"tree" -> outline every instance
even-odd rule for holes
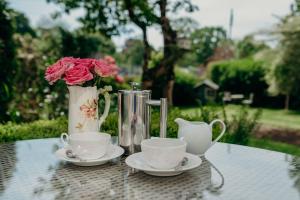
[[[127,68],[131,70],[131,71],[135,71],[137,69],[142,69],[143,63],[144,49],[145,51],[143,41],[139,39],[128,39],[125,43],[124,47],[120,53],[119,54],[119,59],[122,64]]]
[[[266,92],[267,86],[265,79],[265,71],[262,62],[253,60],[248,58],[248,59],[233,60],[216,62],[211,64],[210,69],[210,78],[216,83],[220,86],[220,90],[225,91],[229,91],[233,93],[240,93],[250,95],[248,94],[254,93],[255,99],[260,96],[261,96]]]
[[[245,36],[242,40],[238,42],[236,46],[237,46],[238,56],[239,58],[243,58],[250,57],[262,50],[265,49],[269,48],[265,43],[258,41],[255,40],[253,35],[247,35],[249,36]]]
[[[199,25],[198,22],[191,18],[187,17],[181,17],[171,21],[171,24],[177,32],[179,37],[190,37],[192,33],[199,29]]]
[[[199,63],[204,64],[205,67],[209,62],[209,58],[214,55],[214,53],[217,47],[219,47],[221,43],[225,40],[226,40],[226,31],[221,27],[205,27],[195,31],[191,34],[192,47],[192,51],[196,53],[197,61]]]
[[[61,42],[61,55],[66,56],[71,56],[84,58],[85,57],[97,57],[102,56],[107,54],[111,54],[115,53],[115,46],[111,40],[106,38],[102,34],[98,33],[86,33],[81,30],[77,30],[73,32],[72,33],[66,30],[60,28]],[[101,55],[96,55],[96,54],[100,54]]]
[[[13,40],[13,34],[15,30],[14,29],[11,14],[12,11],[7,7],[7,3],[3,0],[0,0],[0,22],[1,26],[0,37],[0,65],[1,69],[0,78],[1,82],[0,83],[0,122],[8,120],[9,118],[7,114],[8,104],[11,100],[13,95],[12,88],[13,90],[13,79],[16,68],[15,55],[16,54],[15,49],[15,44]]]
[[[32,36],[36,36],[35,30],[31,27],[28,18],[22,13],[18,12],[14,10],[12,10],[11,13],[13,24],[13,25],[15,29],[15,33],[18,33],[23,35],[26,34],[30,34]]]
[[[49,1],[63,4],[66,12],[76,8],[81,7],[85,9],[86,15],[81,20],[86,28],[101,31],[108,37],[119,32],[121,27],[128,21],[132,22],[142,30],[144,46],[144,55],[143,74],[142,79],[144,88],[153,90],[153,96],[157,98],[163,96],[168,98],[169,104],[172,104],[172,93],[174,81],[174,65],[178,59],[183,53],[177,45],[177,32],[172,26],[169,18],[167,14],[168,11],[177,12],[181,9],[184,9],[188,12],[192,12],[197,9],[189,0],[177,1],[171,3],[167,0],[150,1],[130,0],[116,0],[112,1],[108,0],[101,1],[95,0],[86,0],[82,1],[78,0],[47,0]],[[164,47],[163,48],[164,57],[158,65],[150,69],[148,67],[148,62],[150,58],[151,51],[147,36],[147,28],[154,24],[159,25],[162,31]]]
[[[292,95],[299,94],[300,90],[300,59],[299,61],[300,53],[300,16],[296,15],[287,16],[278,27],[277,31],[280,37],[280,48],[281,54],[279,54],[273,72],[274,81],[275,83],[277,92],[286,96],[285,105],[285,109],[289,109],[290,96]]]
[[[66,111],[67,107],[67,103],[65,94],[67,90],[63,82],[49,86],[49,84],[44,77],[46,67],[55,62],[60,58],[65,56],[84,57],[100,57],[99,52],[106,54],[113,54],[115,51],[115,47],[111,40],[109,40],[98,33],[84,33],[80,30],[76,30],[72,32],[67,31],[60,27],[54,27],[50,28],[37,28],[35,34],[39,37],[33,37],[29,34],[23,34],[15,33],[14,38],[17,48],[17,57],[16,59],[19,67],[15,76],[14,90],[16,94],[13,100],[10,104],[10,110],[12,114],[17,112],[21,114],[13,119],[16,121],[30,121],[43,118],[54,118],[61,115],[61,113]]]

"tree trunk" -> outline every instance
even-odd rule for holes
[[[168,99],[168,104],[171,105],[173,104],[173,89],[175,76],[174,73],[174,66],[178,58],[177,37],[176,31],[173,30],[170,24],[170,22],[166,15],[167,0],[159,0],[160,12],[160,23],[162,30],[164,46],[163,53],[164,53],[164,57],[158,65],[151,69],[144,71],[143,76],[143,87],[146,89],[151,89],[153,92],[153,97],[156,98],[164,97]]]
[[[290,94],[287,94],[285,100],[285,110],[289,110],[289,104],[290,98]]]
[[[173,101],[172,101],[174,81],[174,66],[179,56],[179,52],[177,46],[177,36],[176,31],[173,30],[170,24],[170,22],[166,14],[167,12],[167,0],[157,0],[160,8],[160,16],[153,21],[161,26],[163,36],[164,46],[163,52],[164,56],[159,64],[153,68],[149,69],[148,67],[151,51],[150,45],[149,45],[147,37],[147,27],[149,24],[140,19],[140,17],[134,13],[134,5],[132,0],[124,0],[125,6],[128,11],[129,16],[132,22],[133,22],[141,29],[143,33],[144,50],[144,61],[143,66],[142,85],[143,89],[152,89],[152,96],[155,98],[159,98],[164,97],[168,98],[169,105],[172,105]]]
[[[150,59],[151,54],[151,50],[150,46],[148,42],[147,33],[147,28],[145,27],[143,28],[142,29],[143,35],[144,51],[143,60],[144,58],[143,63],[143,72],[148,70],[149,59]]]

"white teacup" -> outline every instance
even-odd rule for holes
[[[106,153],[110,145],[111,137],[109,134],[97,132],[86,132],[84,133],[74,133],[69,135],[66,133],[62,133],[61,136],[61,140],[64,145],[66,148],[70,148],[73,152],[75,154],[81,158],[84,159],[97,159],[103,157]]]
[[[186,152],[186,149],[187,145],[185,141],[179,139],[165,138],[155,138],[151,139],[147,139],[142,141],[141,143],[141,147],[144,158],[148,165],[149,165],[154,168],[159,169],[163,169],[163,170],[175,168],[183,159]]]

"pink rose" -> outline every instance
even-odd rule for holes
[[[65,74],[65,78],[64,79],[68,85],[79,85],[83,83],[92,79],[93,79],[93,75],[92,74],[86,66],[82,64],[78,64],[66,70]]]
[[[63,57],[65,58],[61,58],[59,61],[61,65],[67,68],[73,67],[79,59],[80,58],[67,57]]]
[[[125,80],[124,79],[121,75],[117,75],[116,74],[115,79],[118,83],[124,83]]]
[[[99,59],[101,60],[95,60],[94,63],[94,69],[95,73],[102,77],[106,77],[113,76],[117,74],[119,69],[116,65],[111,63],[104,59]]]
[[[85,58],[81,59],[78,59],[76,62],[76,64],[80,64],[84,65],[90,69],[90,70],[93,69],[94,65],[94,63],[95,59]]]
[[[116,65],[114,64],[116,64],[115,59],[111,56],[105,56],[104,59],[106,61],[110,64]]]
[[[50,66],[46,69],[45,78],[50,84],[52,84],[61,78],[65,72],[68,68],[74,66],[75,59],[71,57],[65,57],[61,59],[57,61],[57,62]]]

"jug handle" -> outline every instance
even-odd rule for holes
[[[223,121],[219,119],[216,119],[212,121],[209,125],[212,131],[213,127],[213,125],[217,122],[219,122],[222,126],[222,131],[218,137],[213,141],[211,146],[213,146],[220,138],[221,140],[221,138],[224,134],[226,130],[226,126],[224,122]]]
[[[98,95],[103,94],[104,96],[105,102],[105,106],[104,111],[102,115],[99,119],[98,125],[98,129],[99,131],[101,130],[101,126],[102,124],[105,120],[108,115],[110,108],[110,96],[108,92],[113,90],[111,86],[105,86],[104,88],[100,88],[98,91]]]

